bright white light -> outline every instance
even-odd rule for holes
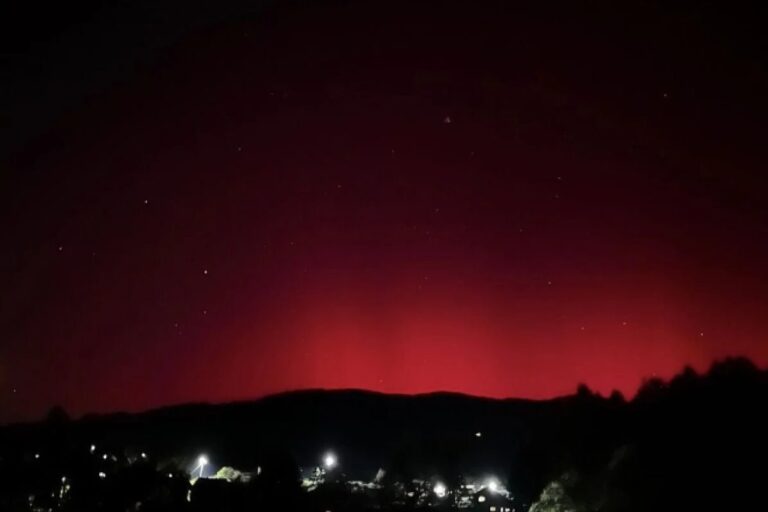
[[[205,467],[209,462],[208,458],[204,455],[200,455],[198,458],[198,464],[193,470],[193,472],[199,470],[199,477],[202,478],[203,476],[204,469]]]
[[[494,480],[490,480],[487,484],[487,487],[490,491],[495,493],[499,490],[499,486],[498,482]]]
[[[332,469],[337,466],[338,462],[338,460],[336,456],[332,453],[327,453],[323,458],[323,463],[326,469]]]
[[[486,501],[486,497],[482,495],[478,497],[478,502],[481,503],[485,502]]]
[[[479,438],[482,437],[482,432],[479,431],[475,433],[475,437]]]
[[[141,458],[145,459],[147,458],[147,454],[144,452],[141,453]]]
[[[103,472],[99,472],[98,475],[100,479],[104,479],[106,478],[106,474]]]
[[[95,452],[96,448],[97,447],[93,444],[91,444],[90,447],[90,453],[93,454]]]
[[[442,498],[446,496],[447,490],[446,486],[445,485],[441,483],[436,483],[433,489],[434,494],[439,498]]]
[[[37,452],[34,456],[34,458],[37,459],[35,460],[40,459],[40,454],[38,453]]]

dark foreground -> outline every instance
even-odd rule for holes
[[[634,400],[626,401],[618,393],[604,399],[582,386],[575,395],[550,401],[492,400],[447,394],[405,397],[355,391],[290,393],[247,403],[174,407],[135,415],[122,414],[70,420],[62,410],[54,410],[44,422],[0,428],[0,511],[224,511],[293,510],[319,511],[396,510],[571,511],[734,510],[763,506],[768,440],[768,373],[739,358],[717,364],[703,376],[688,369],[669,382],[649,380]]]

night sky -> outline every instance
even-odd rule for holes
[[[761,12],[722,3],[616,2],[232,2],[203,8],[173,1],[160,8],[151,1],[3,8],[0,85],[0,230],[0,422],[36,418],[57,403],[73,414],[147,408],[190,401],[223,401],[300,388],[361,388],[401,394],[445,390],[495,397],[545,398],[572,392],[581,381],[604,394],[616,388],[630,396],[646,376],[670,376],[687,364],[703,370],[716,358],[741,354],[768,365],[768,179],[767,168],[768,60]]]

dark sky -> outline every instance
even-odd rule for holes
[[[768,217],[766,159],[768,68],[763,11],[730,3],[608,2],[398,1],[234,2],[199,8],[186,2],[111,2],[3,7],[0,101],[0,229],[0,422],[39,417],[55,403],[74,413],[140,409],[178,402],[241,399],[294,388],[351,387],[405,393],[445,390],[492,396],[548,397],[572,391],[581,381],[604,393],[616,388],[630,395],[648,375],[670,376],[687,364],[703,369],[715,358],[742,354],[768,365]]]

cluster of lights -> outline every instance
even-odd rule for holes
[[[338,458],[333,452],[326,452],[322,457],[322,465],[325,470],[329,471],[337,467],[339,463]],[[204,473],[205,467],[210,463],[207,455],[201,454],[197,459],[197,464],[192,471],[193,475],[196,471],[201,479]],[[437,498],[441,499],[446,497],[449,491],[446,485],[441,482],[436,482],[431,490]],[[496,493],[501,491],[501,487],[498,481],[492,478],[486,481],[485,488],[492,493]],[[482,503],[486,501],[486,496],[478,496],[478,502]],[[101,479],[106,478],[106,474],[100,471],[98,475]],[[478,432],[474,435],[478,438],[482,436],[482,432]],[[95,446],[91,444],[91,453],[95,452]],[[146,453],[142,452],[141,457],[147,459]],[[173,474],[168,472],[167,477],[172,478]],[[102,458],[107,459],[107,454],[104,454]],[[409,497],[413,494],[409,492]],[[187,496],[189,501],[191,496]],[[66,481],[63,477],[62,482]]]
[[[338,457],[332,452],[326,452],[322,457],[322,465],[327,472],[339,466]],[[197,457],[197,464],[191,471],[192,474],[198,473],[200,478],[203,477],[205,468],[210,462],[206,455],[202,454]],[[439,481],[433,484],[432,491],[435,497],[439,499],[445,498],[449,493],[448,487],[442,482]],[[505,492],[497,479],[490,478],[484,482],[484,488],[493,493],[503,493]],[[66,476],[61,476],[61,486],[59,490],[59,499],[62,500],[71,489]],[[481,495],[477,497],[477,503],[483,503],[487,501],[486,496]],[[99,479],[106,479],[107,474],[101,470],[98,474]],[[89,449],[91,454],[95,453],[96,449],[95,445],[91,444]],[[141,452],[140,457],[145,460],[148,456],[145,452]],[[499,512],[506,512],[511,510],[502,506]],[[104,452],[102,459],[107,460],[109,456]],[[482,436],[482,432],[478,432],[474,435],[478,438]],[[33,458],[40,459],[40,453],[36,453]],[[173,478],[173,473],[167,473],[167,478]],[[191,493],[188,493],[187,500],[191,502]],[[496,507],[491,507],[491,512],[496,512]],[[408,496],[412,497],[414,493],[409,491]],[[34,496],[30,496],[30,500],[34,500]],[[257,471],[261,472],[260,466]],[[474,488],[474,484],[470,487]]]
[[[491,478],[486,481],[484,487],[492,493],[498,493],[502,492],[502,488],[499,482],[495,478]],[[441,482],[437,482],[433,487],[432,491],[437,498],[444,498],[448,494],[448,490],[445,484]],[[486,497],[482,495],[478,497],[478,502],[482,503],[486,501]]]
[[[60,501],[64,499],[70,491],[71,487],[67,480],[67,476],[62,476],[61,479],[61,484],[62,484],[59,490],[58,497]]]

